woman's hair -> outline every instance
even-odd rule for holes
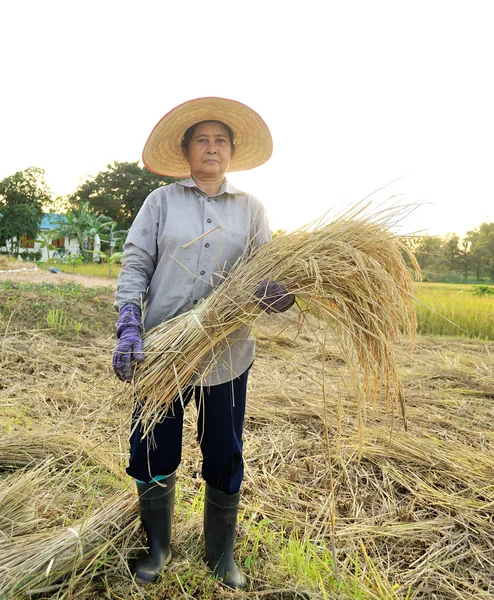
[[[197,127],[205,123],[217,123],[223,126],[227,131],[231,146],[232,150],[232,157],[235,150],[235,137],[233,132],[229,126],[224,123],[220,121],[214,120],[208,120],[199,122],[189,127],[185,132],[181,142],[181,149],[185,156],[189,155],[188,154],[188,150],[190,142]]]

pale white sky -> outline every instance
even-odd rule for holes
[[[492,84],[494,45],[492,27],[494,7],[491,1],[409,1],[217,0],[210,2],[191,0],[64,0],[1,2],[0,179],[33,165],[45,168],[48,183],[58,196],[73,192],[80,180],[96,174],[114,160],[131,161],[140,159],[143,145],[156,122],[172,107],[191,98],[212,95],[236,99],[254,108],[270,126],[276,147],[269,163],[253,171],[229,175],[232,182],[259,196],[269,211],[272,228],[293,229],[315,219],[332,207],[354,203],[393,180],[399,180],[376,195],[379,201],[394,194],[405,194],[405,202],[423,202],[423,206],[403,223],[404,231],[426,230],[430,233],[464,232],[494,217],[494,88]]]

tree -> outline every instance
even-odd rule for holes
[[[439,236],[425,236],[421,237],[414,237],[409,240],[409,244],[426,278],[432,275],[434,279],[438,273],[444,268],[444,240]]]
[[[28,239],[32,240],[37,236],[39,229],[39,225],[41,218],[38,212],[34,206],[28,204],[26,205],[16,205],[9,207],[2,208],[2,215],[0,222],[1,237],[6,240],[10,240],[9,254],[18,255],[21,238],[25,236]]]
[[[63,219],[60,219],[56,222],[60,237],[75,238],[77,241],[81,252],[87,259],[87,248],[88,232],[91,228],[90,221],[89,205],[87,202],[82,204],[78,209],[69,211],[64,217]]]
[[[489,275],[492,280],[494,280],[494,223],[482,223],[480,227],[467,232],[466,239],[469,244],[469,251],[475,271],[477,282],[485,275]]]
[[[87,201],[96,214],[104,214],[110,217],[121,227],[127,228],[131,225],[148,194],[153,190],[161,186],[180,180],[176,178],[157,175],[139,166],[138,162],[120,162],[116,161],[112,164],[107,165],[107,169],[88,179],[80,185],[71,197],[72,204],[75,206]]]
[[[11,240],[11,252],[18,253],[20,240],[23,235],[33,240],[37,235],[44,208],[52,199],[52,194],[44,179],[44,170],[36,167],[30,167],[24,171],[20,171],[0,181],[0,237]]]

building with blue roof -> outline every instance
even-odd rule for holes
[[[40,226],[40,230],[47,231],[52,230],[56,230],[60,221],[67,222],[66,216],[61,214],[53,214],[44,214],[41,221]]]
[[[21,238],[20,243],[20,249],[22,253],[27,252],[30,254],[37,254],[41,256],[40,260],[45,261],[51,258],[58,258],[65,254],[80,255],[80,249],[77,239],[73,238],[57,237],[56,232],[59,227],[59,222],[67,220],[65,215],[48,213],[43,215],[40,225],[38,239],[48,237],[52,233],[51,244],[55,247],[54,251],[43,248],[41,243],[35,240],[29,240],[26,238]],[[7,252],[10,245],[10,240],[6,240],[6,245],[0,247],[0,252]]]

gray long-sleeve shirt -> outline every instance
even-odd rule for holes
[[[115,308],[120,309],[124,304],[133,303],[144,307],[144,328],[150,329],[163,322],[194,308],[198,301],[207,296],[221,281],[220,273],[224,275],[241,255],[263,245],[272,238],[265,209],[258,199],[237,189],[226,180],[218,194],[209,197],[190,179],[161,187],[153,191],[145,201],[128,233],[115,296]],[[227,382],[243,373],[252,363],[254,356],[254,342],[248,327],[242,327],[215,349],[214,357],[215,367],[205,373],[213,355],[207,358],[199,371],[198,381],[205,385],[215,385]]]

